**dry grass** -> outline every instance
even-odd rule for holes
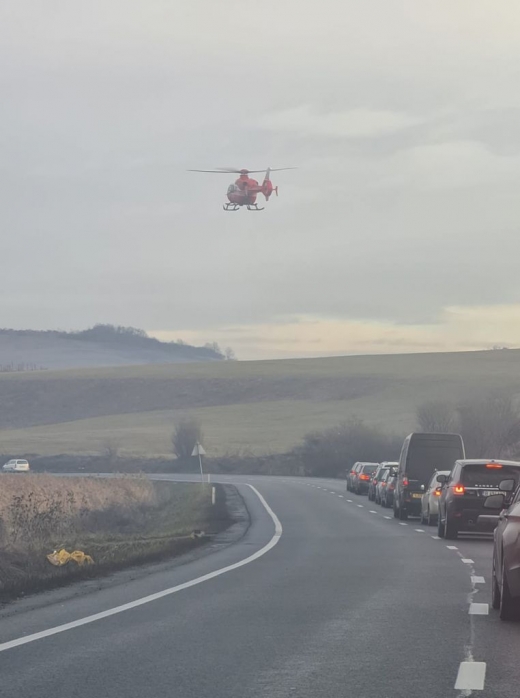
[[[228,524],[227,513],[222,500],[216,508],[211,506],[210,488],[187,483],[179,484],[151,482],[143,478],[59,478],[48,475],[5,475],[0,475],[0,598],[30,590],[63,583],[79,576],[97,574],[129,564],[146,561],[181,552],[199,542],[188,537],[194,529],[220,529]],[[81,569],[73,564],[57,569],[46,560],[46,554],[62,547],[82,550],[94,558],[95,566]]]

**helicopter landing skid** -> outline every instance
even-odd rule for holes
[[[228,211],[235,211],[239,210],[240,206],[238,204],[232,203],[225,203],[223,206],[223,210]]]
[[[251,204],[246,206],[249,211],[261,211],[265,209],[263,208],[259,208],[257,204]]]

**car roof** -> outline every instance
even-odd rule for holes
[[[507,466],[515,466],[520,467],[520,462],[516,461],[512,461],[500,459],[462,459],[456,461],[456,464],[459,464],[463,467],[467,465],[485,465],[489,463],[494,463]]]

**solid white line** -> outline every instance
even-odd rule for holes
[[[0,644],[0,652],[82,626],[135,608],[197,585],[253,562],[267,553],[279,542],[283,531],[281,523],[260,492],[252,485],[248,485],[255,493],[271,518],[275,527],[275,533],[265,546],[245,559],[189,581],[139,599],[71,622]]]
[[[454,688],[457,690],[483,690],[484,688],[486,671],[486,662],[471,662],[461,662],[460,664],[456,681]]]
[[[470,603],[469,610],[469,614],[476,615],[489,615],[489,604],[485,603]]]
[[[385,519],[390,520],[393,518],[389,516],[384,516]]]
[[[485,578],[482,576],[471,576],[471,580],[472,584],[484,584],[485,582]]]
[[[442,539],[438,536],[431,536],[432,539],[436,540],[440,540]]]
[[[462,558],[461,561],[466,564],[474,564],[474,561],[472,559],[466,558]]]
[[[422,529],[415,529],[416,532],[420,532],[423,533],[426,531]]]
[[[399,525],[405,526],[409,525],[407,523],[403,522],[399,522]]]
[[[458,547],[456,546],[451,545],[447,545],[446,547],[451,550],[458,550]]]

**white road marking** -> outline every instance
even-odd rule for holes
[[[393,518],[389,516],[384,516],[385,519],[390,520]]]
[[[471,603],[469,607],[469,614],[474,615],[489,615],[489,604],[485,603]]]
[[[338,495],[339,498],[344,498],[344,495],[340,495],[342,494]]]
[[[460,664],[456,681],[454,688],[457,690],[469,691],[474,690],[483,690],[484,688],[486,671],[486,663],[482,662],[467,661]]]
[[[447,545],[446,547],[451,550],[458,550],[458,547],[456,546],[451,545]]]
[[[466,564],[474,564],[474,561],[472,559],[466,558],[461,558],[461,561]]]
[[[360,504],[356,505],[360,508],[364,508],[364,505]]]
[[[317,486],[318,489],[322,489],[321,486]]]
[[[399,525],[405,526],[409,525],[407,523],[403,522],[399,522]]]
[[[378,512],[374,510],[370,510],[369,513],[377,514]]]
[[[442,539],[438,536],[431,536],[432,539],[436,540],[440,540]]]
[[[260,492],[252,485],[247,485],[254,491],[273,522],[276,530],[269,542],[262,548],[246,558],[240,561],[214,571],[184,583],[177,585],[113,608],[32,634],[9,641],[0,644],[0,652],[29,643],[91,623],[132,609],[173,594],[185,589],[192,587],[246,565],[258,559],[267,553],[279,542],[283,531],[281,523]]]
[[[482,576],[471,576],[471,580],[472,584],[484,584],[485,582],[485,578]]]
[[[424,533],[425,531],[425,530],[417,528],[417,529],[414,530],[417,532],[419,532]]]

